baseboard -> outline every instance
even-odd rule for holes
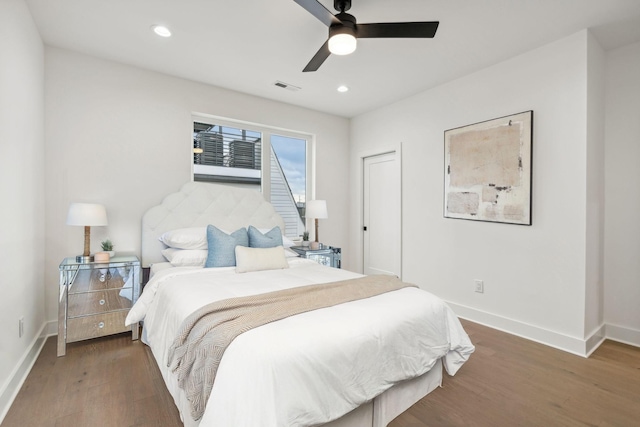
[[[0,424],[1,424],[9,410],[14,400],[32,368],[40,353],[47,337],[54,334],[48,333],[51,329],[50,322],[45,322],[27,350],[14,369],[9,380],[4,388],[0,393]]]
[[[58,333],[58,324],[57,320],[51,320],[53,321],[48,321],[45,325],[45,332],[47,337],[52,336],[56,336]]]
[[[606,324],[602,324],[593,332],[590,335],[585,341],[585,354],[587,358],[607,339],[606,332]]]
[[[587,348],[587,340],[581,339],[556,332],[545,329],[512,319],[454,303],[448,302],[447,303],[459,317],[477,323],[533,341],[574,354],[584,357],[588,357]]]
[[[633,346],[640,347],[640,330],[630,328],[617,325],[607,324],[606,327],[606,338],[609,339],[626,344],[632,345]]]

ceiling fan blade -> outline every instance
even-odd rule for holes
[[[335,17],[332,13],[316,0],[293,0],[298,4],[322,22],[329,27],[332,25],[339,24],[342,22]]]
[[[436,21],[432,22],[415,22],[385,23],[357,24],[357,38],[433,38],[438,28],[439,22]]]
[[[303,72],[309,72],[316,71],[330,55],[330,52],[328,46],[328,39],[318,51],[303,70]]]

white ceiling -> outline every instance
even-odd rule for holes
[[[640,40],[640,0],[354,0],[350,12],[361,22],[441,21],[435,39],[362,39],[353,55],[341,57],[331,55],[316,73],[302,73],[303,68],[327,38],[327,27],[291,0],[26,0],[46,44],[116,61],[184,78],[347,117],[352,117],[470,73],[587,28],[591,28],[604,48],[609,49]],[[174,36],[164,40],[149,30],[153,24],[164,24],[172,30]],[[277,80],[301,87],[300,91],[294,92],[273,86]],[[321,0],[321,4],[334,13],[333,0]],[[336,88],[343,83],[351,88],[348,93],[337,93]]]

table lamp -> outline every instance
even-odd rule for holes
[[[311,246],[311,249],[318,249],[320,245],[319,241],[318,224],[318,219],[324,219],[328,218],[328,214],[326,202],[325,200],[311,200],[306,203],[305,212],[305,218],[315,218],[315,240]]]
[[[79,203],[70,203],[66,224],[77,226],[84,226],[84,251],[82,255],[76,256],[76,262],[83,263],[93,262],[94,258],[90,253],[90,226],[107,226],[107,217],[105,207],[99,204]]]

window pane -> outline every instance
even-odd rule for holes
[[[271,160],[271,190],[270,199],[276,210],[282,217],[285,223],[285,235],[290,238],[296,238],[304,232],[304,209],[306,198],[306,140],[296,138],[272,135],[271,140],[272,153]]]
[[[261,184],[261,148],[262,136],[260,132],[219,125],[194,122],[193,133],[193,142],[194,152],[193,156],[195,181],[213,181],[236,182]]]

